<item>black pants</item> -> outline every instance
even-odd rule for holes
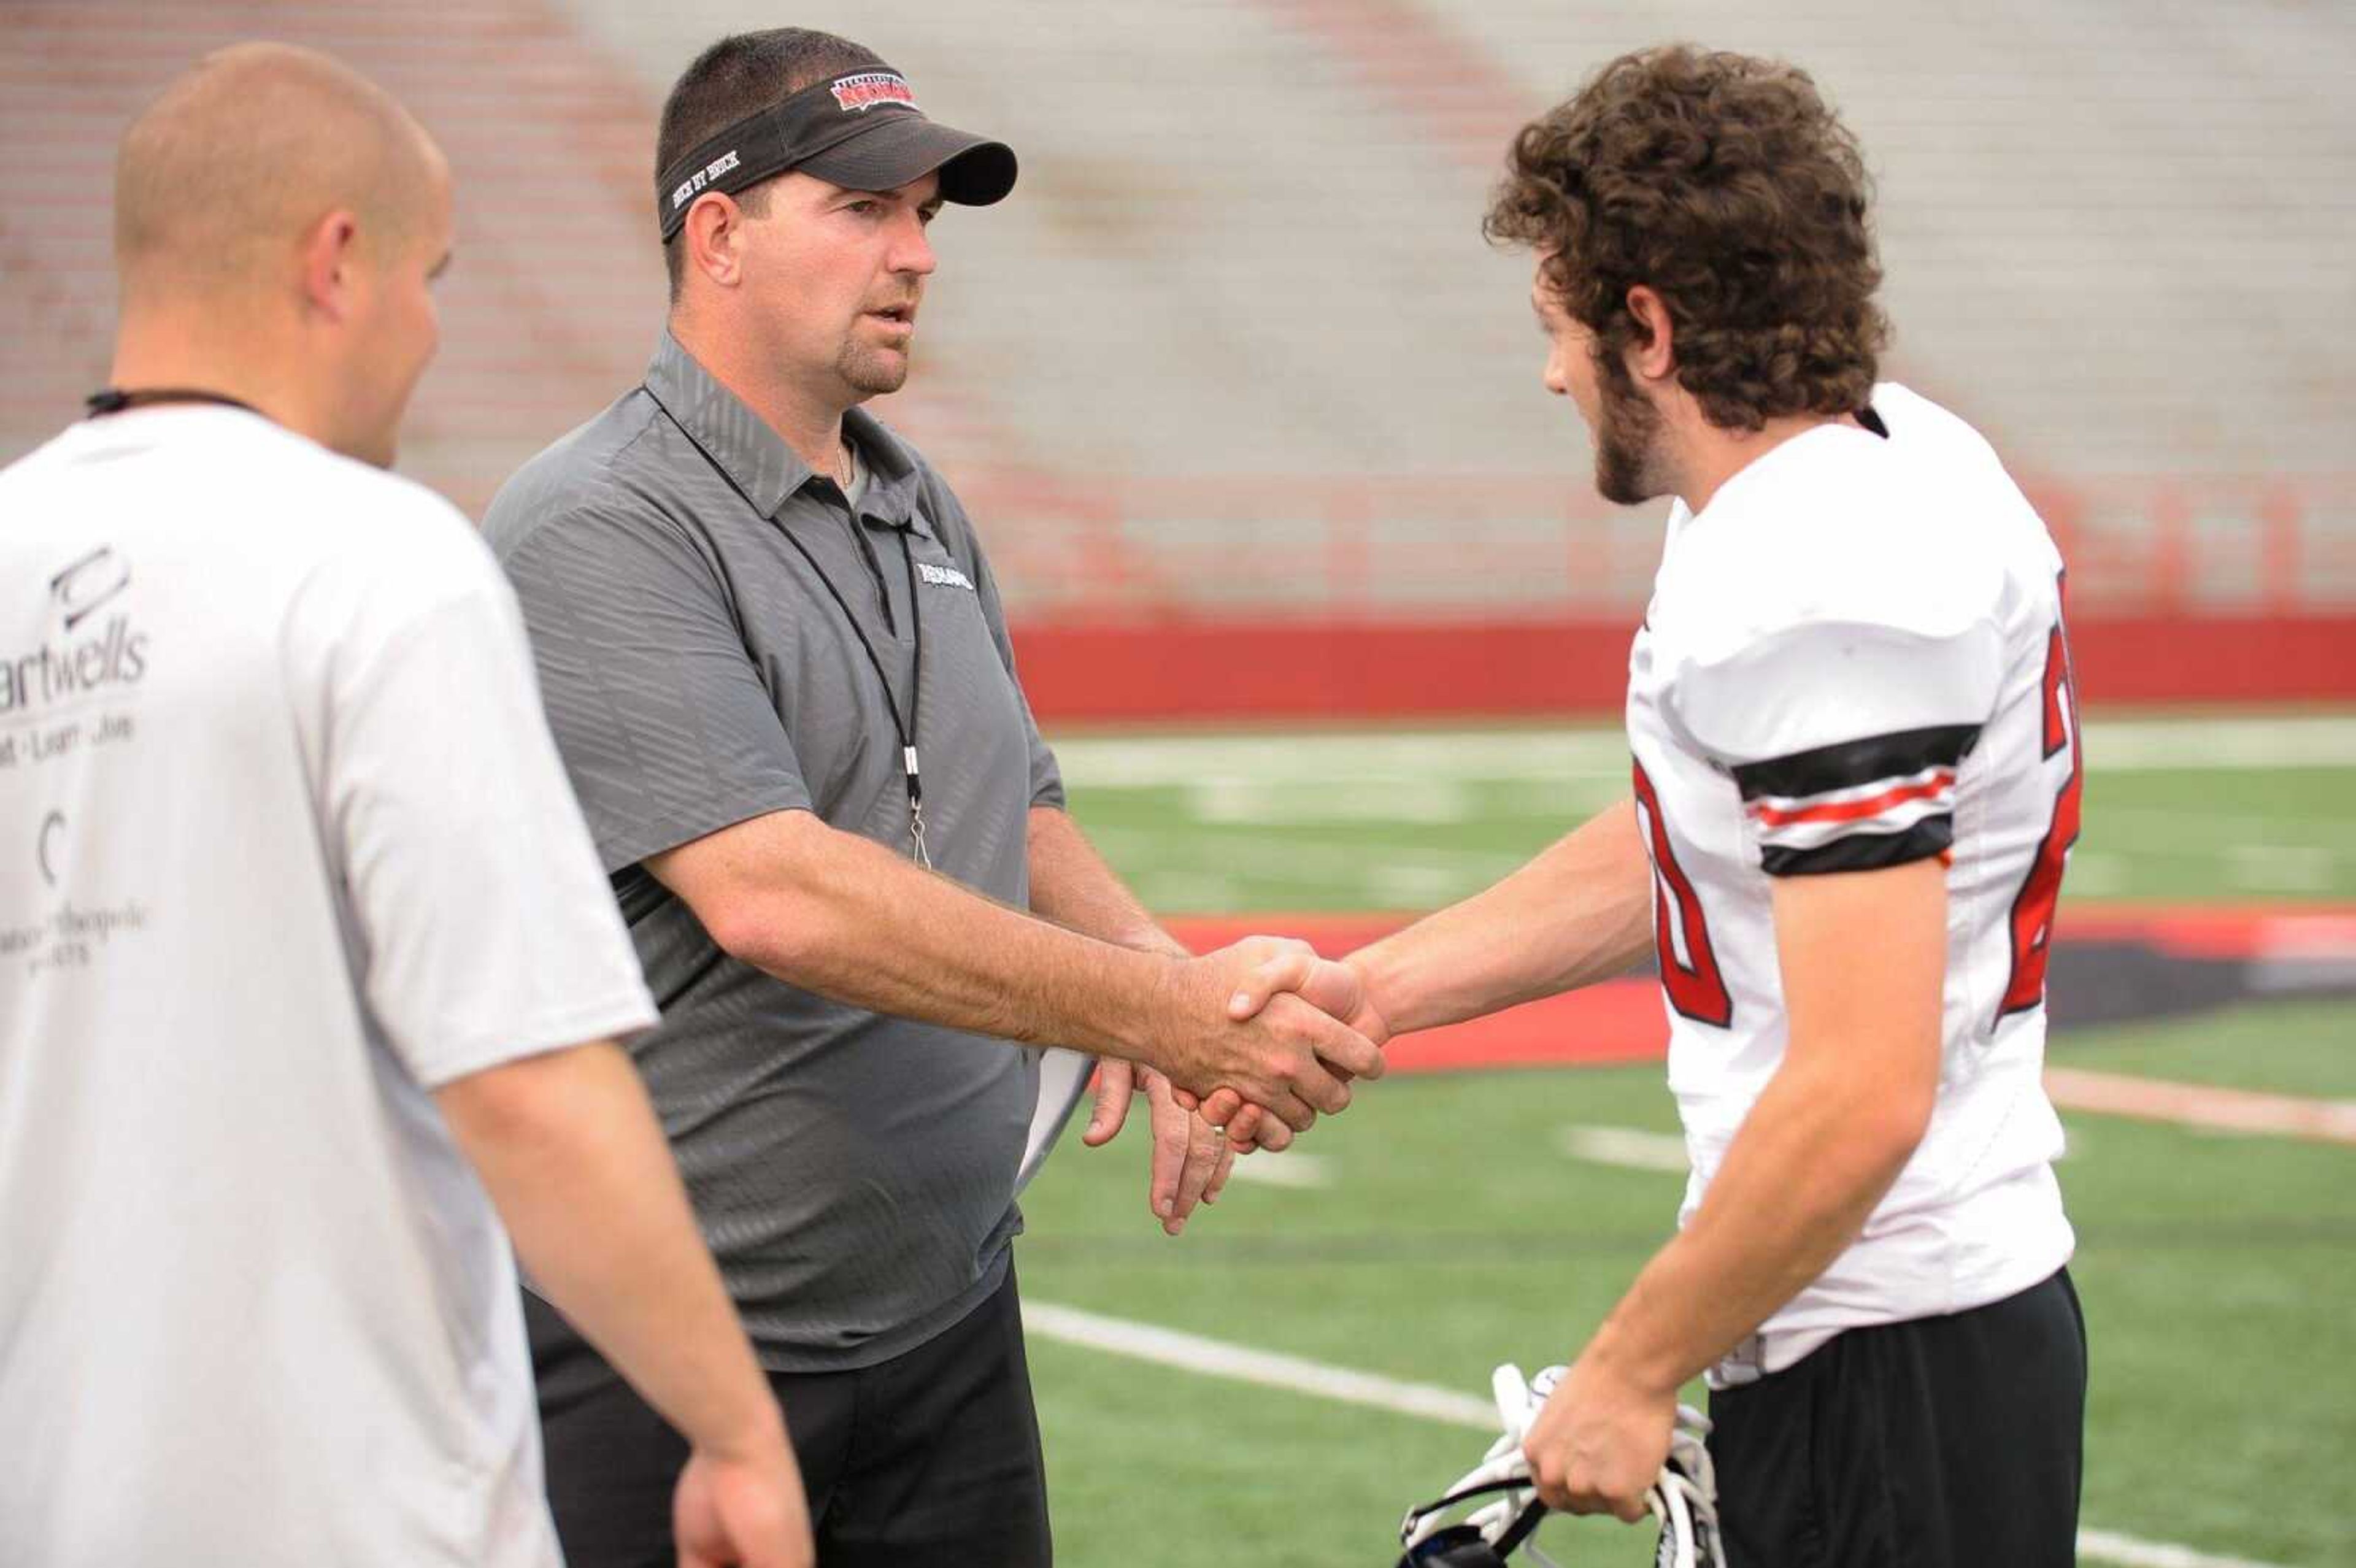
[[[1785,1371],[1710,1397],[1713,1456],[1729,1561],[1741,1568],[2063,1568],[2074,1563],[2086,1379],[2085,1333],[2078,1299],[2065,1269],[2020,1295],[1957,1315],[1846,1331]]]
[[[1029,1383],[1016,1288],[1012,1272],[1001,1288],[956,1326],[913,1350],[874,1367],[835,1373],[772,1373],[804,1479],[822,1568],[1050,1568],[1052,1554],[1039,1434]],[[689,1446],[550,1307],[527,1294],[527,1315],[539,1376],[549,1495],[569,1568],[673,1568],[670,1499]]]

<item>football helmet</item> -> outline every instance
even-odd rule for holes
[[[1531,1540],[1549,1509],[1537,1497],[1522,1448],[1526,1432],[1568,1368],[1553,1366],[1526,1381],[1517,1366],[1506,1363],[1494,1371],[1492,1386],[1503,1432],[1476,1467],[1457,1480],[1439,1499],[1408,1510],[1402,1522],[1400,1568],[1500,1568],[1516,1550],[1526,1547],[1528,1559],[1547,1568],[1558,1568]],[[1655,1568],[1728,1568],[1718,1523],[1714,1467],[1705,1442],[1710,1424],[1700,1413],[1680,1404],[1669,1454],[1645,1501],[1661,1529]],[[1466,1504],[1478,1504],[1451,1523],[1449,1515]]]

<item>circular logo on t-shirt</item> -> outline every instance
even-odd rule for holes
[[[61,812],[52,810],[44,817],[37,833],[35,848],[36,862],[46,883],[53,888],[58,885],[63,870],[66,819]]]

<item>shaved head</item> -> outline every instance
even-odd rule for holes
[[[279,286],[286,260],[322,217],[341,208],[355,216],[357,242],[372,250],[412,239],[427,225],[446,185],[446,164],[423,128],[383,90],[327,55],[290,46],[255,42],[219,50],[185,73],[130,126],[120,146],[116,179],[115,233],[117,259],[126,302],[195,296],[217,302]]]
[[[339,62],[312,50],[261,42],[226,48],[202,59],[130,125],[117,162],[115,226],[121,297],[113,383],[118,389],[195,388],[234,398],[332,449],[379,464],[391,464],[408,400],[440,339],[432,286],[450,258],[452,208],[448,163],[418,123],[390,94]]]

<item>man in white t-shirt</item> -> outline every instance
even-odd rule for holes
[[[1707,1372],[1728,1560],[1835,1568],[2058,1568],[2073,1561],[2086,1367],[2083,1319],[2064,1266],[2074,1244],[2051,1168],[2062,1134],[2041,1084],[2046,958],[2066,854],[2078,831],[2081,770],[2057,549],[1986,442],[1956,417],[1875,374],[1885,330],[1858,150],[1803,72],[1776,63],[1676,46],[1618,59],[1517,137],[1487,230],[1537,252],[1532,301],[1548,344],[1546,386],[1574,401],[1594,437],[1599,489],[1623,505],[1674,496],[1663,564],[1629,663],[1633,794],[1494,888],[1333,965],[1285,959],[1262,982],[1301,986],[1372,1038],[1458,1020],[1601,978],[1656,953],[1671,1032],[1669,1068],[1692,1168],[1679,1235],[1654,1257],[1569,1368],[1524,1443],[1540,1496],[1552,1506],[1637,1519],[1669,1445],[1678,1386]]]
[[[697,1234],[662,1136],[616,1039],[655,1017],[542,720],[518,611],[486,547],[446,503],[384,472],[403,404],[436,339],[428,285],[450,250],[447,165],[419,127],[383,92],[320,55],[248,45],[208,58],[131,125],[121,150],[115,214],[123,303],[112,387],[86,421],[0,475],[0,1562],[66,1568],[155,1562],[553,1567],[560,1560],[541,1488],[537,1419],[509,1250],[693,1445],[676,1508],[682,1563],[808,1563],[800,1482],[779,1413]]]

